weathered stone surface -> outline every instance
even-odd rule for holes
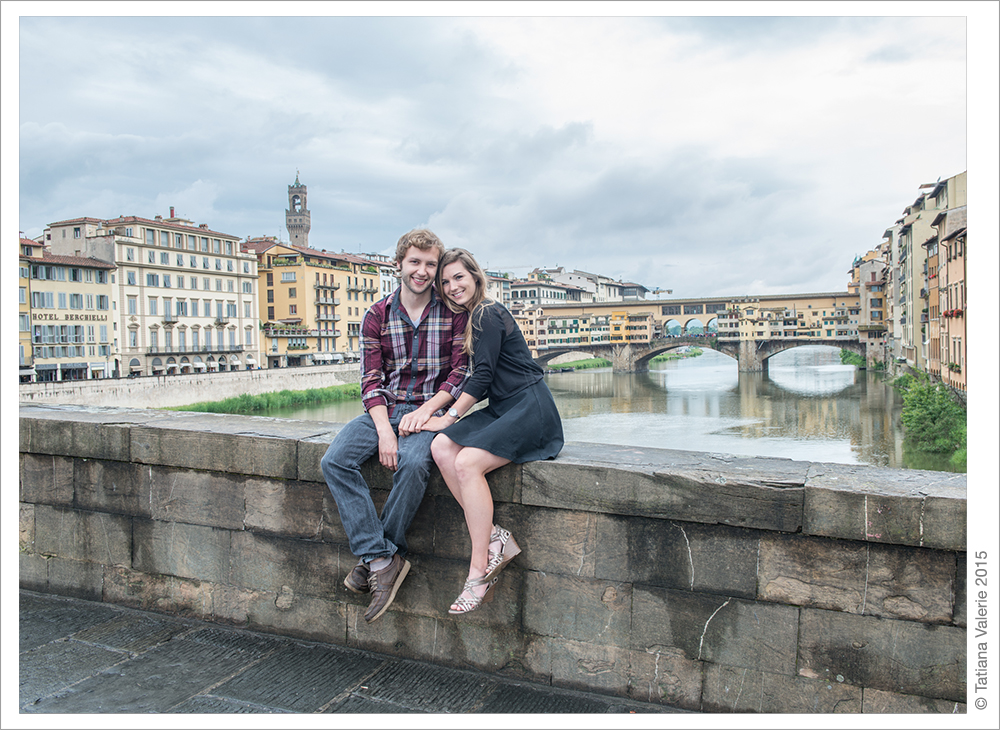
[[[86,561],[110,565],[127,565],[131,563],[132,523],[129,517],[95,512],[87,512],[36,504],[35,513],[35,549],[37,553],[80,561]]]
[[[74,498],[74,459],[69,457],[41,454],[21,453],[19,463],[19,501],[23,502],[56,505],[72,505]]]
[[[777,459],[732,457],[692,452],[575,444],[567,444],[557,460],[525,463],[522,472],[522,503],[530,505],[672,519],[711,524],[717,523],[793,532],[801,527],[803,497],[802,490],[808,463]]]
[[[35,533],[34,516],[35,505],[29,504],[19,503],[19,548],[20,552],[34,552],[34,537]]]
[[[702,711],[713,713],[733,712],[774,713],[860,713],[862,709],[862,690],[835,680],[823,681],[756,670],[713,664],[706,664]]]
[[[356,561],[339,546],[304,540],[244,532],[233,532],[231,572],[228,582],[241,587],[278,593],[287,587],[296,595],[306,595],[331,600],[343,599],[348,592],[341,583]]]
[[[965,474],[881,468],[834,464],[811,464],[806,488],[803,534],[962,551],[966,549],[967,531],[966,515],[967,495]]]
[[[760,599],[780,603],[928,622],[950,622],[952,617],[955,569],[955,553],[934,550],[786,535],[766,535],[761,539],[759,577]]]
[[[147,468],[151,518],[162,521],[205,525],[230,529],[243,529],[245,516],[245,477],[238,473],[230,473],[156,467]]]
[[[628,646],[631,624],[632,587],[629,583],[586,579],[560,575],[529,572],[524,575],[524,629],[531,633],[603,645]]]
[[[30,553],[20,552],[18,556],[19,560],[19,584],[20,588],[42,592],[48,592],[48,571],[47,564],[50,559],[36,553]]]
[[[552,686],[576,689],[586,688],[590,690],[620,696],[627,696],[630,677],[630,652],[623,647],[590,643],[585,641],[576,641],[550,636],[531,637],[525,652],[525,664],[531,674],[551,677]]]
[[[136,518],[134,525],[134,555],[131,565],[137,571],[219,583],[229,583],[230,567],[230,531],[208,526],[140,519]]]
[[[456,621],[464,623],[489,625],[494,627],[519,625],[520,619],[520,599],[522,591],[523,572],[513,567],[506,567],[494,589],[491,601],[475,611],[466,615],[456,616],[448,614],[449,606],[460,594],[468,574],[469,564],[467,560],[448,560],[417,554],[409,554],[411,568],[393,604],[394,610],[440,618],[445,623]],[[366,595],[363,606],[369,603]]]
[[[140,463],[212,471],[231,474],[242,474],[292,479],[297,478],[298,467],[296,449],[297,441],[267,436],[198,431],[175,428],[136,426],[132,428],[131,440],[132,460]]]
[[[126,461],[130,460],[130,425],[113,422],[121,419],[114,409],[96,409],[65,407],[50,408],[21,406],[19,425],[21,448],[23,452]]]
[[[966,691],[966,633],[958,628],[811,609],[802,609],[799,649],[799,675],[830,681],[841,675],[848,684],[899,693],[964,702]]]
[[[117,566],[104,570],[104,601],[143,610],[165,613],[204,620],[211,620],[214,614],[213,605],[213,592],[215,587],[212,583],[163,575],[152,575],[123,567]]]
[[[678,654],[659,651],[631,651],[630,658],[628,696],[633,699],[642,701],[668,705],[694,711],[700,711],[701,705],[704,663],[687,659]]]
[[[737,528],[632,517],[608,517],[599,518],[598,548],[594,558],[597,564],[596,575],[605,579],[616,577],[632,582],[753,599],[756,593],[756,571],[758,532]]]
[[[323,501],[325,487],[312,482],[247,477],[243,485],[246,497],[246,507],[245,526],[250,530],[316,540],[322,539],[324,527]]]
[[[526,570],[575,576],[579,578],[595,578],[595,566],[608,550],[617,555],[621,548],[620,540],[626,542],[624,536],[614,532],[615,523],[607,524],[612,518],[591,512],[547,509],[530,509],[508,505],[506,510],[499,506],[495,507],[495,522],[512,532],[523,552],[514,560],[516,565]],[[624,555],[618,563],[612,558],[608,561],[618,567],[599,577],[603,579],[619,581],[625,579],[626,562]]]
[[[251,627],[304,639],[343,645],[347,643],[346,626],[347,606],[341,602],[302,594],[290,596],[286,593],[255,592],[249,603],[248,615]]]
[[[957,553],[955,581],[955,603],[953,623],[957,626],[967,628],[968,614],[967,571],[967,553]]]
[[[68,560],[57,557],[53,557],[47,561],[47,580],[46,591],[68,596],[94,601],[102,601],[103,591],[103,577],[105,566],[99,563],[87,562],[76,560]]]
[[[683,591],[635,586],[633,590],[632,649],[682,654],[685,658],[791,675],[795,673],[796,645],[798,630],[798,609],[787,606],[746,601],[719,596],[709,596]]]
[[[882,713],[889,714],[912,714],[927,713],[950,714],[964,714],[968,711],[965,703],[892,693],[874,689],[863,689],[863,707],[862,712],[866,714]]]
[[[151,509],[149,468],[135,463],[90,459],[81,459],[76,462],[75,477],[76,504],[84,509],[142,517],[151,517]]]

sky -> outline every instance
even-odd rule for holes
[[[661,16],[679,6],[658,4],[548,4],[563,16],[529,17],[539,6],[418,5],[449,16],[251,17],[220,16],[274,5],[154,3],[127,6],[151,16],[108,16],[122,6],[104,4],[104,16],[31,15],[46,9],[28,2],[18,25],[18,227],[33,238],[50,223],[76,217],[177,215],[239,237],[270,235],[286,240],[287,186],[297,178],[308,187],[312,247],[333,251],[391,253],[399,236],[414,227],[431,227],[448,246],[467,247],[486,268],[522,276],[535,267],[578,269],[673,292],[676,297],[845,291],[853,258],[873,248],[926,184],[967,170],[967,18],[960,17]],[[781,12],[858,11],[870,6],[781,3]],[[381,12],[392,6],[304,4],[304,12]],[[708,3],[681,6],[712,14],[735,5]],[[493,7],[509,17],[466,15]]]

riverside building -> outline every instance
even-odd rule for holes
[[[169,218],[124,216],[113,219],[80,218],[51,223],[44,232],[44,241],[56,255],[92,258],[112,265],[110,303],[112,371],[128,376],[161,375],[259,368],[259,352],[256,257],[242,252],[239,238],[175,216],[171,207]]]

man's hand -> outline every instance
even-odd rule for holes
[[[406,436],[423,430],[426,423],[432,417],[434,410],[427,405],[429,404],[425,404],[413,411],[404,415],[401,419],[398,428],[400,436]]]
[[[381,464],[392,471],[397,470],[398,460],[398,440],[391,427],[384,430],[380,429],[378,433],[379,437],[379,459]]]

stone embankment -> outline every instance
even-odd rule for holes
[[[494,602],[466,617],[446,614],[467,570],[468,539],[461,511],[435,472],[410,534],[411,572],[391,609],[372,626],[361,618],[368,601],[345,590],[341,582],[355,562],[320,471],[320,459],[339,424],[94,407],[22,405],[20,411],[20,583],[22,587],[238,626],[707,712],[964,712],[966,699],[966,475],[570,443],[556,460],[508,466],[490,476],[498,523],[513,531],[525,550],[503,574]],[[376,461],[365,467],[379,502],[385,499],[391,476]]]

